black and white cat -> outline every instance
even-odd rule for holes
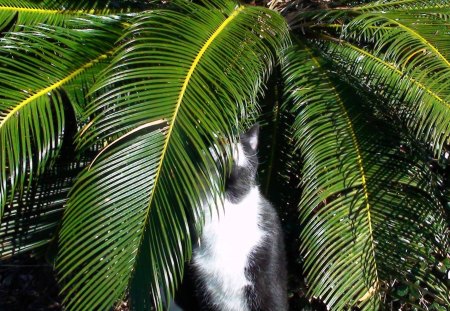
[[[288,311],[287,298],[287,277],[284,245],[280,222],[276,212],[269,202],[262,196],[256,182],[256,176],[258,164],[257,151],[259,126],[255,125],[248,131],[240,136],[240,140],[232,149],[234,163],[226,182],[225,200],[222,207],[215,209],[205,209],[205,223],[198,244],[194,247],[192,260],[188,266],[185,279],[182,284],[177,302],[185,311]]]

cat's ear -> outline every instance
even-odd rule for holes
[[[258,147],[258,139],[260,127],[258,123],[254,124],[243,136],[245,139],[245,141],[248,145],[252,151],[256,151]]]

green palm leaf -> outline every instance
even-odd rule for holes
[[[369,109],[355,99],[354,95],[345,95],[345,87],[330,79],[315,56],[308,49],[298,46],[288,51],[285,73],[288,84],[287,93],[297,114],[294,124],[294,136],[304,159],[304,167],[302,171],[304,189],[300,210],[302,225],[302,250],[306,257],[305,268],[312,295],[321,297],[332,310],[339,310],[356,306],[364,310],[374,310],[381,307],[383,291],[391,282],[395,281],[429,291],[429,295],[442,306],[449,305],[448,288],[433,268],[437,257],[449,257],[449,234],[442,205],[434,191],[434,184],[429,181],[430,172],[425,162],[413,154],[402,154],[400,147],[401,139],[392,134],[386,124],[376,120],[368,114]],[[431,254],[438,254],[435,259]],[[412,277],[417,283],[411,282]]]
[[[0,0],[0,31],[5,32],[22,30],[24,26],[35,26],[41,24],[60,26],[66,26],[72,20],[79,18],[84,18],[90,15],[103,16],[110,16],[119,14],[123,16],[126,13],[130,13],[153,7],[155,6],[146,2],[142,3],[138,3],[131,1],[113,1],[105,0],[81,1],[59,0],[34,1],[24,0]]]
[[[81,11],[79,12],[71,11],[73,12],[63,12],[62,8],[55,5],[55,3],[48,5],[43,5],[39,3],[23,0],[0,0],[0,29],[2,32],[11,31],[19,31],[23,25],[32,26],[42,23],[49,25],[54,25],[63,26],[68,20],[85,13]]]
[[[447,31],[450,24],[450,1],[448,6],[448,8],[437,10],[428,10],[424,9],[411,11],[391,11],[383,15],[389,20],[395,20],[401,28],[411,34],[427,48],[427,50],[431,52],[440,59],[442,63],[440,66],[449,67],[450,51],[450,46],[448,42],[450,36]],[[415,63],[411,60],[403,65],[407,68],[423,61],[424,60],[416,59],[417,63]],[[421,50],[424,55],[427,51]]]
[[[219,188],[214,177],[218,173],[207,147],[216,141],[215,134],[232,139],[237,132],[237,120],[252,112],[254,100],[273,63],[273,52],[281,49],[286,35],[286,25],[278,14],[261,8],[236,6],[235,2],[217,1],[206,7],[180,2],[174,5],[174,10],[157,10],[138,15],[123,38],[125,42],[115,55],[111,65],[102,75],[91,91],[97,98],[86,108],[86,115],[93,116],[79,136],[80,147],[86,147],[98,141],[107,142],[106,146],[88,170],[81,175],[70,196],[60,236],[59,273],[63,284],[67,307],[71,309],[105,309],[111,307],[129,286],[131,302],[136,309],[144,309],[150,305],[163,306],[162,296],[170,299],[183,272],[184,261],[190,256],[191,244],[187,220],[201,217],[201,205],[205,200],[214,204]]]
[[[41,5],[46,8],[57,8],[61,10],[77,11],[81,11],[92,14],[114,14],[135,11],[139,12],[143,10],[148,9],[153,6],[160,1],[148,0],[144,1],[124,0],[119,1],[113,0],[86,0],[82,1],[62,0],[41,0]],[[163,3],[159,5],[164,5]]]
[[[67,125],[64,129],[64,137],[59,156],[57,157],[53,166],[45,171],[39,178],[33,180],[30,187],[24,191],[23,195],[16,194],[10,208],[6,209],[0,227],[0,260],[32,250],[39,249],[57,240],[58,229],[61,224],[64,206],[67,200],[69,191],[76,177],[81,171],[94,157],[99,149],[97,145],[95,149],[81,155],[75,154],[73,139],[77,130],[74,113],[70,111],[72,107],[65,107],[65,115]]]
[[[383,0],[378,1],[374,1],[358,6],[353,7],[349,10],[355,11],[368,12],[376,11],[378,12],[396,10],[422,10],[431,9],[435,11],[439,11],[439,9],[446,8],[450,8],[450,1],[446,0]]]
[[[83,101],[84,99],[75,95],[83,80],[88,83],[92,80],[92,67],[98,65],[112,50],[120,28],[119,21],[103,19],[101,24],[97,21],[78,21],[85,28],[73,29],[52,28],[40,26],[27,32],[16,33],[1,41],[0,52],[1,74],[4,79],[0,85],[1,100],[0,106],[0,217],[2,216],[7,196],[22,192],[27,179],[30,183],[35,173],[42,172],[47,161],[57,154],[64,128],[64,96],[62,96],[62,87],[75,83],[67,89],[72,94],[67,97]],[[101,41],[95,44],[85,43],[94,38]],[[106,30],[100,27],[105,24],[109,25]],[[54,64],[55,57],[59,63]]]
[[[69,190],[73,183],[74,178],[81,170],[82,163],[73,160],[69,162],[65,159],[58,159],[53,168],[48,170],[28,189],[20,196],[17,194],[11,204],[11,207],[5,211],[0,228],[0,260],[40,248],[56,240],[57,234],[57,230],[60,225],[63,213],[64,205],[67,200]]]
[[[402,123],[406,124],[422,140],[429,143],[435,152],[439,153],[443,145],[449,141],[450,133],[450,99],[446,90],[441,87],[446,85],[443,80],[447,74],[443,73],[438,84],[433,83],[437,80],[421,77],[416,78],[408,73],[397,68],[393,63],[388,61],[369,50],[363,49],[349,42],[343,42],[339,44],[329,41],[322,41],[320,45],[327,57],[332,57],[334,62],[347,73],[349,77],[353,77],[355,83],[367,90],[374,92],[384,100],[390,110],[385,113],[395,112]]]
[[[432,14],[413,13],[406,11],[396,11],[387,14],[377,13],[371,13],[363,14],[352,20],[345,28],[344,36],[357,39],[359,44],[374,44],[370,52],[376,57],[393,65],[397,71],[392,73],[391,76],[406,75],[427,94],[433,94],[433,100],[427,101],[420,92],[414,93],[408,90],[409,98],[419,98],[410,102],[411,108],[407,110],[414,115],[408,121],[412,128],[427,141],[432,141],[435,152],[439,152],[443,144],[450,141],[450,94],[449,90],[450,80],[450,62],[448,58],[450,50],[446,21]]]
[[[450,141],[450,95],[449,91],[450,77],[450,50],[448,28],[449,8],[439,9],[439,13],[434,9],[424,9],[396,10],[362,13],[353,10],[321,11],[315,15],[299,13],[296,21],[305,27],[317,38],[329,40],[321,46],[325,47],[324,55],[331,52],[333,59],[348,75],[357,77],[356,81],[365,81],[374,86],[376,91],[390,103],[389,113],[396,112],[416,135],[431,146],[436,154],[441,152],[442,146]],[[311,18],[323,20],[320,24],[308,25]]]
[[[332,41],[324,44],[327,49],[324,54],[330,53],[329,46],[334,50],[343,50],[336,42],[341,41],[345,47],[352,47],[355,54],[350,59],[343,58],[334,53],[328,58],[337,57],[340,61],[341,68],[347,73],[357,77],[356,81],[377,85],[377,91],[384,96],[391,105],[389,112],[396,111],[402,120],[418,138],[430,145],[436,154],[441,152],[442,146],[450,141],[450,57],[450,50],[448,28],[450,2],[446,1],[386,1],[374,2],[357,7],[342,8],[335,10],[322,10],[301,12],[294,18],[293,27],[301,27],[313,37]],[[360,61],[366,65],[362,69],[359,65]]]

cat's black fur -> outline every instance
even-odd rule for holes
[[[233,163],[230,173],[226,180],[225,187],[225,197],[234,203],[237,203],[245,197],[256,183],[256,176],[258,165],[257,149],[256,151],[251,148],[250,141],[251,137],[257,137],[259,133],[259,126],[255,125],[245,133],[240,136],[240,143],[241,143],[247,159],[249,160],[250,165],[243,167]]]
[[[249,219],[249,221],[258,221],[258,227],[265,233],[262,241],[255,245],[247,258],[247,264],[245,268],[245,277],[251,284],[244,288],[245,307],[238,310],[257,311],[288,311],[287,296],[287,281],[286,262],[283,237],[280,221],[276,212],[270,203],[260,195],[258,211],[258,219]],[[256,125],[240,136],[240,143],[247,159],[247,165],[241,167],[235,162],[226,181],[226,187],[225,198],[235,204],[241,203],[256,185],[256,174],[258,165],[257,150],[255,142],[259,133],[259,126]],[[185,311],[239,311],[224,308],[213,301],[211,295],[207,291],[199,275],[201,267],[196,267],[192,264],[187,264],[185,277],[176,297],[177,304]],[[245,235],[245,228],[235,228],[241,230]]]

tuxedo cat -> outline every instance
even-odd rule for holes
[[[259,126],[255,125],[248,131],[240,136],[239,142],[232,147],[233,165],[226,181],[225,199],[222,206],[215,208],[205,208],[205,223],[198,244],[194,247],[192,259],[187,268],[186,275],[180,288],[181,293],[176,299],[178,305],[186,311],[287,311],[287,277],[284,245],[280,222],[276,212],[269,202],[262,196],[256,182],[256,176],[258,163],[257,152]]]

